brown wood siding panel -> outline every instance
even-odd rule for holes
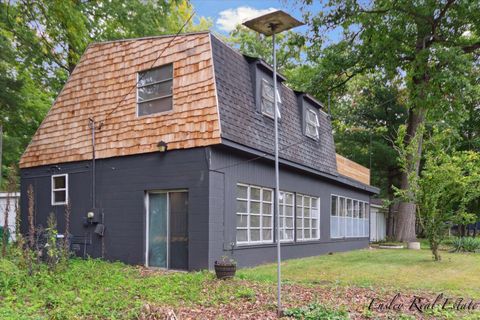
[[[370,185],[370,170],[367,168],[336,153],[337,169],[340,174],[348,177],[365,184]]]
[[[171,37],[162,37],[93,44],[88,48],[23,155],[20,162],[22,168],[91,159],[91,132],[88,125],[88,118],[93,117],[98,123],[105,121],[101,129],[96,132],[97,158],[103,158],[152,152],[157,150],[156,144],[162,140],[168,143],[169,150],[198,147],[221,143],[213,69],[213,64],[209,33],[180,35],[155,63],[154,67],[173,62],[174,69],[173,92],[173,110],[162,114],[136,117],[136,89],[137,73],[151,68],[153,62],[171,39]],[[107,119],[107,113],[116,109]],[[116,108],[121,99],[125,100]]]

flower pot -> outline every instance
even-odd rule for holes
[[[216,277],[219,279],[228,279],[233,278],[236,272],[236,264],[219,264],[215,263],[214,269],[215,268]]]

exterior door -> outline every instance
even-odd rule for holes
[[[188,193],[184,191],[170,191],[166,192],[149,192],[147,196],[147,241],[146,266],[176,269],[188,269]]]

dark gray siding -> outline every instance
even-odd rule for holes
[[[212,35],[212,45],[216,84],[219,104],[222,138],[227,139],[263,152],[273,153],[273,136],[274,125],[272,119],[263,115],[256,104],[255,95],[259,89],[255,84],[260,82],[263,77],[272,82],[272,77],[263,69],[252,66],[246,58],[223,43]],[[280,84],[282,98],[281,113],[282,117],[279,123],[279,135],[280,157],[332,175],[337,175],[335,149],[330,120],[325,113],[319,113],[320,131],[320,140],[316,141],[305,136],[303,132],[303,113],[302,106],[297,101],[297,95],[290,89]]]
[[[276,261],[276,244],[236,247],[232,249],[231,244],[235,243],[236,233],[236,184],[240,182],[255,185],[274,188],[274,169],[272,161],[264,160],[247,161],[255,157],[221,146],[212,148],[210,159],[210,173],[211,187],[215,183],[220,190],[222,183],[225,187],[222,204],[217,203],[214,210],[210,211],[211,229],[209,233],[219,239],[223,233],[223,241],[210,242],[210,252],[211,260],[217,259],[223,255],[232,255],[238,262],[240,266],[250,266],[262,263]],[[282,244],[282,258],[287,259],[318,255],[324,253],[364,248],[368,246],[368,237],[343,239],[334,240],[330,239],[330,194],[342,195],[369,202],[370,193],[307,173],[289,168],[281,165],[280,180],[281,191],[282,190],[320,197],[320,237],[318,241]]]
[[[206,155],[204,148],[191,149],[170,151],[164,154],[156,153],[97,160],[97,207],[104,211],[106,230],[104,239],[105,258],[112,260],[119,260],[132,264],[145,264],[145,222],[146,216],[144,199],[146,190],[158,190],[189,189],[189,269],[208,268],[209,188]],[[82,225],[83,218],[91,207],[91,178],[90,161],[65,164],[59,164],[57,170],[52,166],[46,166],[21,170],[21,185],[22,229],[26,230],[27,201],[26,192],[28,185],[33,184],[35,191],[36,223],[45,226],[47,216],[51,211],[56,214],[60,230],[64,229],[64,206],[52,207],[50,201],[51,173],[69,173],[69,193],[72,205],[71,232],[76,236],[92,235],[93,245],[88,246],[87,253],[94,257],[100,257],[102,253],[101,239],[93,233],[93,227],[86,227]]]

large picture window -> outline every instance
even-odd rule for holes
[[[63,174],[59,175],[53,175],[51,179],[51,204],[54,205],[66,205],[68,202],[68,174]]]
[[[280,241],[294,241],[294,197],[293,193],[285,192],[281,191],[280,194]]]
[[[143,116],[168,111],[172,109],[173,64],[168,64],[160,67],[142,72],[138,73],[137,96],[137,106],[138,104],[137,116]]]
[[[310,240],[315,240],[320,238],[319,230],[319,198],[307,196],[301,194],[297,194],[296,199],[296,234],[297,240],[301,241]]]
[[[273,190],[271,189],[256,186],[241,184],[237,184],[237,195],[236,199],[237,205],[236,216],[237,220],[236,237],[237,244],[248,244],[269,243],[273,243]]]
[[[369,221],[369,214],[368,216],[369,208],[367,202],[335,195],[331,195],[331,213],[330,224],[331,238],[362,237],[369,237],[369,229],[368,225]]]

